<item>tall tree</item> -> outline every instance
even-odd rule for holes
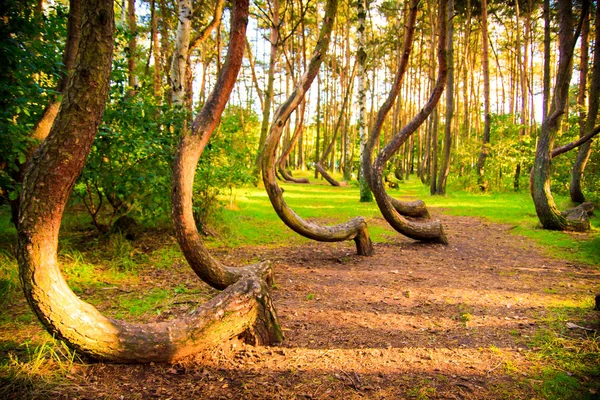
[[[485,181],[485,167],[486,159],[489,153],[490,134],[491,128],[490,93],[489,53],[488,19],[487,0],[481,0],[481,26],[482,46],[481,51],[482,61],[484,116],[484,127],[482,140],[482,144],[479,157],[476,166],[477,177],[481,192],[487,190],[487,184]]]
[[[559,60],[553,97],[549,107],[548,114],[542,125],[536,149],[535,159],[531,179],[531,192],[539,220],[545,229],[558,230],[570,230],[583,231],[590,228],[588,218],[576,219],[569,219],[562,215],[556,206],[551,191],[551,152],[558,132],[560,128],[560,121],[568,106],[569,86],[571,78],[574,52],[576,42],[580,33],[581,24],[575,29],[572,0],[559,0],[558,4],[559,12]],[[590,1],[584,1],[582,12],[586,12]]]
[[[360,153],[360,159],[362,160],[366,151],[367,136],[366,127],[367,120],[366,109],[366,97],[367,85],[366,78],[367,76],[366,63],[367,56],[366,51],[366,39],[365,35],[366,23],[366,13],[365,0],[357,0],[357,15],[358,19],[357,36],[357,43],[358,81],[357,80],[358,92],[358,98],[359,110],[358,121],[359,131]],[[365,177],[365,165],[361,161],[359,172],[360,202],[370,202],[374,200],[368,183]]]
[[[374,194],[377,204],[386,220],[395,229],[402,234],[416,240],[436,242],[447,244],[447,240],[440,221],[415,222],[406,219],[395,209],[394,205],[387,194],[383,182],[383,171],[386,164],[391,158],[410,138],[429,116],[436,106],[443,92],[447,76],[446,44],[447,26],[447,0],[439,0],[437,21],[438,37],[437,55],[438,61],[438,74],[436,82],[432,89],[429,99],[420,111],[393,136],[385,147],[380,151],[367,175],[367,180]],[[399,82],[402,78],[404,66],[402,60],[399,64],[391,93],[378,114],[377,120],[382,120],[390,109],[397,94]],[[409,60],[411,41],[410,26],[415,24],[413,19],[412,23],[408,23],[405,32],[405,42],[403,50],[403,59]],[[363,157],[363,165],[369,164],[369,156],[367,151]],[[411,10],[416,10],[417,2],[411,2]],[[369,141],[373,141],[373,134]]]
[[[594,49],[592,71],[588,96],[589,102],[587,110],[587,116],[582,109],[581,121],[580,122],[581,126],[580,137],[591,131],[596,123],[600,101],[599,97],[600,93],[600,48],[600,4],[596,4]],[[586,200],[582,190],[581,184],[583,173],[592,151],[592,141],[590,140],[579,147],[577,155],[571,172],[570,189],[570,196],[572,201],[578,203],[582,203]],[[582,30],[580,70],[580,81],[579,104],[583,108],[586,89],[587,66],[588,60],[587,56],[588,50],[588,45],[586,24],[589,25],[589,17],[587,17]]]
[[[325,14],[319,36],[311,59],[305,72],[286,101],[279,106],[273,120],[269,135],[265,142],[264,153],[262,159],[262,172],[264,185],[270,200],[279,217],[286,225],[299,234],[314,240],[326,242],[333,242],[354,240],[356,245],[358,254],[368,256],[373,255],[373,246],[369,236],[366,220],[362,217],[357,217],[343,224],[325,227],[302,219],[288,206],[283,198],[283,190],[278,186],[275,174],[275,164],[277,148],[281,138],[285,124],[291,114],[300,104],[318,73],[322,62],[328,50],[331,33],[336,14],[338,0],[328,0],[326,5]]]
[[[448,0],[448,44],[447,51],[448,73],[446,93],[445,128],[442,156],[436,190],[434,194],[442,195],[446,195],[446,187],[447,179],[450,169],[450,160],[452,144],[452,122],[454,111],[454,23],[454,0]]]
[[[57,253],[59,229],[66,202],[91,148],[106,104],[112,60],[114,25],[113,0],[82,0],[81,42],[75,70],[66,89],[59,113],[47,138],[36,151],[27,169],[23,188],[18,235],[18,256],[20,277],[25,295],[31,307],[49,332],[64,340],[72,347],[93,358],[121,362],[173,361],[247,332],[260,343],[280,339],[280,331],[263,329],[277,321],[265,285],[249,276],[232,285],[208,303],[198,308],[195,315],[178,320],[149,324],[134,324],[106,317],[91,305],[79,299],[69,288],[60,271]]]

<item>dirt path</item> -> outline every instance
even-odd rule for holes
[[[547,258],[527,239],[510,235],[508,227],[482,222],[476,219],[444,216],[443,221],[449,234],[450,246],[420,244],[397,237],[395,243],[376,245],[376,256],[369,258],[355,256],[352,244],[312,243],[308,245],[271,249],[249,248],[228,252],[228,258],[241,263],[258,257],[273,260],[277,284],[273,297],[287,339],[280,347],[256,348],[238,343],[229,343],[222,348],[176,366],[162,365],[129,366],[98,364],[73,371],[74,386],[61,389],[57,394],[86,399],[108,398],[113,399],[363,399],[439,398],[443,399],[536,398],[531,379],[535,379],[535,348],[527,348],[526,343],[540,325],[547,307],[590,296],[589,290],[600,277],[598,270]]]

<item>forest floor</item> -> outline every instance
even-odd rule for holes
[[[418,243],[397,235],[375,246],[375,257],[357,256],[352,242],[335,244],[314,242],[297,245],[256,246],[214,250],[215,256],[229,265],[240,265],[260,259],[272,260],[276,281],[272,295],[285,335],[282,345],[271,347],[255,347],[236,342],[224,343],[222,347],[175,364],[123,365],[75,362],[63,383],[35,396],[39,398],[114,399],[334,399],[521,399],[544,398],[568,385],[573,374],[547,362],[546,340],[586,341],[600,329],[599,315],[591,309],[593,293],[598,287],[600,272],[597,267],[549,258],[532,240],[511,234],[510,226],[490,223],[477,218],[439,215],[448,235],[450,246]],[[176,289],[184,286],[197,295],[210,294],[182,259],[175,259],[171,268],[150,268],[139,271],[139,283],[86,288],[81,295],[109,314],[118,296],[136,294],[142,299],[158,287]],[[44,333],[34,319],[30,324],[16,324],[0,333],[1,343],[18,342]],[[155,321],[186,313],[193,307],[192,295],[181,301],[172,301],[170,309],[159,314],[151,312],[141,315],[140,320]],[[165,233],[159,241],[148,232],[133,245],[148,253],[165,241],[175,241]],[[598,376],[578,376],[588,398],[598,398]],[[6,397],[22,398],[17,383],[4,381]],[[9,312],[16,315],[29,312],[23,300],[14,304]],[[386,224],[381,218],[369,218],[369,225]],[[557,387],[546,387],[549,372],[556,378],[548,383]],[[567,322],[581,327],[567,330]],[[600,362],[597,349],[595,359],[586,362]],[[552,330],[561,332],[557,340]],[[581,309],[582,302],[590,307]]]

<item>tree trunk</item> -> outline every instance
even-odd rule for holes
[[[386,193],[382,179],[384,166],[387,162],[410,137],[428,117],[436,106],[443,92],[447,77],[446,44],[447,0],[438,0],[438,44],[437,48],[438,60],[438,77],[429,99],[422,109],[400,130],[380,152],[372,166],[369,182],[378,205],[385,219],[399,232],[404,235],[417,240],[438,242],[447,244],[447,240],[440,222],[436,221],[421,223],[408,221],[395,210]]]
[[[303,131],[304,118],[305,112],[306,100],[303,100],[300,104],[297,116],[295,129],[292,137],[286,149],[285,148],[277,162],[278,170],[284,181],[289,182],[306,184],[311,182],[306,178],[296,178],[292,177],[286,169],[285,163]]]
[[[128,71],[128,83],[130,90],[134,90],[138,87],[137,78],[135,73],[136,65],[137,29],[137,25],[135,9],[135,0],[128,0],[128,4],[127,8],[128,16],[127,20],[128,24],[127,29],[128,27],[129,38],[127,55]]]
[[[372,255],[373,247],[369,235],[366,222],[363,217],[357,217],[344,224],[333,226],[325,227],[303,220],[284,202],[282,189],[277,184],[274,166],[277,148],[286,122],[290,115],[303,99],[318,73],[321,63],[327,52],[337,7],[337,0],[328,0],[326,7],[324,20],[314,52],[306,71],[288,99],[279,107],[274,117],[269,136],[266,140],[262,162],[262,172],[264,184],[274,209],[285,224],[293,230],[301,235],[317,241],[331,242],[351,240],[355,241],[359,255]]]
[[[587,115],[585,121],[582,125],[581,136],[583,136],[593,128],[597,119],[600,100],[600,49],[597,48],[600,46],[600,7],[596,4],[595,29],[595,44],[593,56],[593,60],[592,73],[589,90],[589,102]],[[586,202],[581,187],[581,182],[584,170],[591,154],[591,140],[579,147],[577,156],[572,169],[570,184],[570,194],[572,202],[581,203]],[[582,59],[580,65],[587,65],[587,56],[584,61],[583,53],[587,53],[587,39],[585,39],[582,30]],[[580,78],[580,82],[585,82],[585,78],[587,74],[587,68],[579,67],[583,69]],[[585,84],[580,85],[580,95],[585,92]]]
[[[574,26],[571,0],[561,0],[558,2],[559,8],[559,55],[558,68],[552,103],[550,103],[549,114],[542,125],[537,147],[531,179],[531,192],[539,220],[545,229],[556,230],[567,230],[584,231],[590,228],[589,219],[575,220],[567,219],[558,211],[551,193],[551,174],[550,170],[551,158],[551,150],[560,126],[561,117],[566,111],[568,103],[568,91],[571,78],[574,49],[579,32],[578,30],[574,32]],[[583,12],[587,12],[588,2],[584,2]]]
[[[481,5],[481,13],[482,57],[482,72],[484,84],[484,128],[482,140],[482,146],[476,167],[478,183],[481,191],[487,191],[487,184],[485,180],[485,164],[489,151],[491,123],[490,104],[490,91],[489,68],[489,50],[488,27],[487,0],[482,0]]]
[[[372,188],[372,155],[376,145],[380,141],[382,127],[386,117],[393,106],[400,91],[405,74],[408,67],[408,63],[413,44],[417,11],[417,1],[412,1],[410,5],[410,9],[407,21],[401,57],[391,90],[386,100],[378,111],[374,124],[363,152],[362,151],[361,165],[363,165],[363,172],[366,180],[370,188]],[[412,202],[403,202],[393,198],[386,193],[388,200],[401,215],[410,216],[420,218],[428,218],[429,214],[424,202],[420,200]]]
[[[367,178],[365,177],[366,173],[365,169],[371,167],[364,164],[365,154],[368,153],[367,146],[366,117],[366,98],[367,82],[366,59],[367,55],[365,50],[366,44],[365,30],[366,20],[365,0],[357,0],[357,7],[358,22],[357,35],[358,48],[357,51],[358,73],[358,92],[359,114],[358,118],[360,151],[360,157],[361,161],[359,169],[360,202],[369,202],[373,201],[373,196]]]
[[[67,200],[88,155],[103,114],[108,92],[113,45],[114,17],[113,2],[109,0],[82,1],[82,35],[77,66],[64,96],[60,111],[48,137],[36,152],[27,170],[24,184],[18,240],[19,272],[25,295],[30,305],[49,332],[64,340],[72,347],[96,359],[121,362],[173,361],[247,332],[258,344],[282,338],[265,283],[249,275],[197,310],[195,315],[168,322],[145,324],[133,324],[105,317],[91,305],[80,300],[71,290],[62,276],[57,261],[57,249],[60,224]],[[264,326],[278,326],[275,330],[268,331]]]
[[[279,0],[273,0],[270,6],[271,14],[270,19],[271,27],[269,40],[271,47],[269,62],[269,67],[267,79],[267,87],[264,93],[264,103],[260,134],[259,141],[258,150],[255,162],[256,175],[258,175],[261,163],[261,159],[264,151],[264,147],[269,128],[271,108],[273,96],[276,64],[279,54],[280,39],[279,34],[279,21],[280,23],[279,11],[280,5]]]
[[[193,215],[192,199],[194,178],[198,161],[213,132],[217,125],[234,86],[243,59],[248,8],[247,0],[237,0],[232,17],[232,32],[226,61],[219,74],[214,88],[199,114],[195,118],[190,131],[184,127],[175,156],[173,168],[172,197],[172,218],[178,242],[190,266],[203,281],[218,289],[223,289],[236,282],[248,269],[260,275],[267,277],[271,274],[270,265],[266,263],[257,264],[241,269],[224,266],[212,257],[206,248],[198,231]],[[189,42],[182,42],[176,47],[187,53]],[[180,58],[176,52],[173,59]],[[181,0],[181,3],[186,3],[190,0]],[[186,15],[184,11],[180,11],[180,15]]]
[[[185,101],[186,87],[185,83],[186,69],[188,62],[189,43],[190,43],[192,17],[193,13],[191,0],[179,0],[178,25],[174,51],[172,59],[171,72],[171,96],[173,107],[182,107]]]
[[[437,183],[436,195],[445,195],[447,179],[450,169],[450,160],[452,144],[452,123],[454,111],[454,30],[453,26],[454,6],[454,0],[448,0],[448,49],[447,53],[448,67],[447,89],[446,90],[445,130],[442,156]]]

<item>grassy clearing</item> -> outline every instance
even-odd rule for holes
[[[429,207],[451,215],[481,217],[493,222],[512,225],[514,233],[532,238],[552,256],[573,261],[596,265],[600,265],[600,216],[596,216],[592,218],[593,232],[583,234],[548,231],[541,229],[529,192],[480,194],[454,191],[450,187],[448,196],[429,196],[427,188],[414,178],[400,183],[400,188],[388,191],[391,195],[400,198],[422,198]],[[309,241],[295,234],[281,222],[270,205],[267,194],[261,188],[243,188],[235,190],[236,208],[223,210],[224,220],[229,228],[221,243],[232,246],[247,245],[274,245],[304,243]],[[368,221],[374,218],[380,218],[380,213],[375,203],[359,203],[358,198],[359,189],[354,185],[347,187],[334,187],[312,180],[317,184],[305,185],[282,184],[285,201],[304,219],[316,219],[328,224],[340,223],[359,215],[366,217]],[[384,242],[391,236],[398,235],[394,230],[386,226],[375,226],[371,223],[370,228],[373,242]],[[560,208],[565,210],[569,205],[567,199],[556,195],[556,200]],[[299,172],[299,176],[308,174]]]

